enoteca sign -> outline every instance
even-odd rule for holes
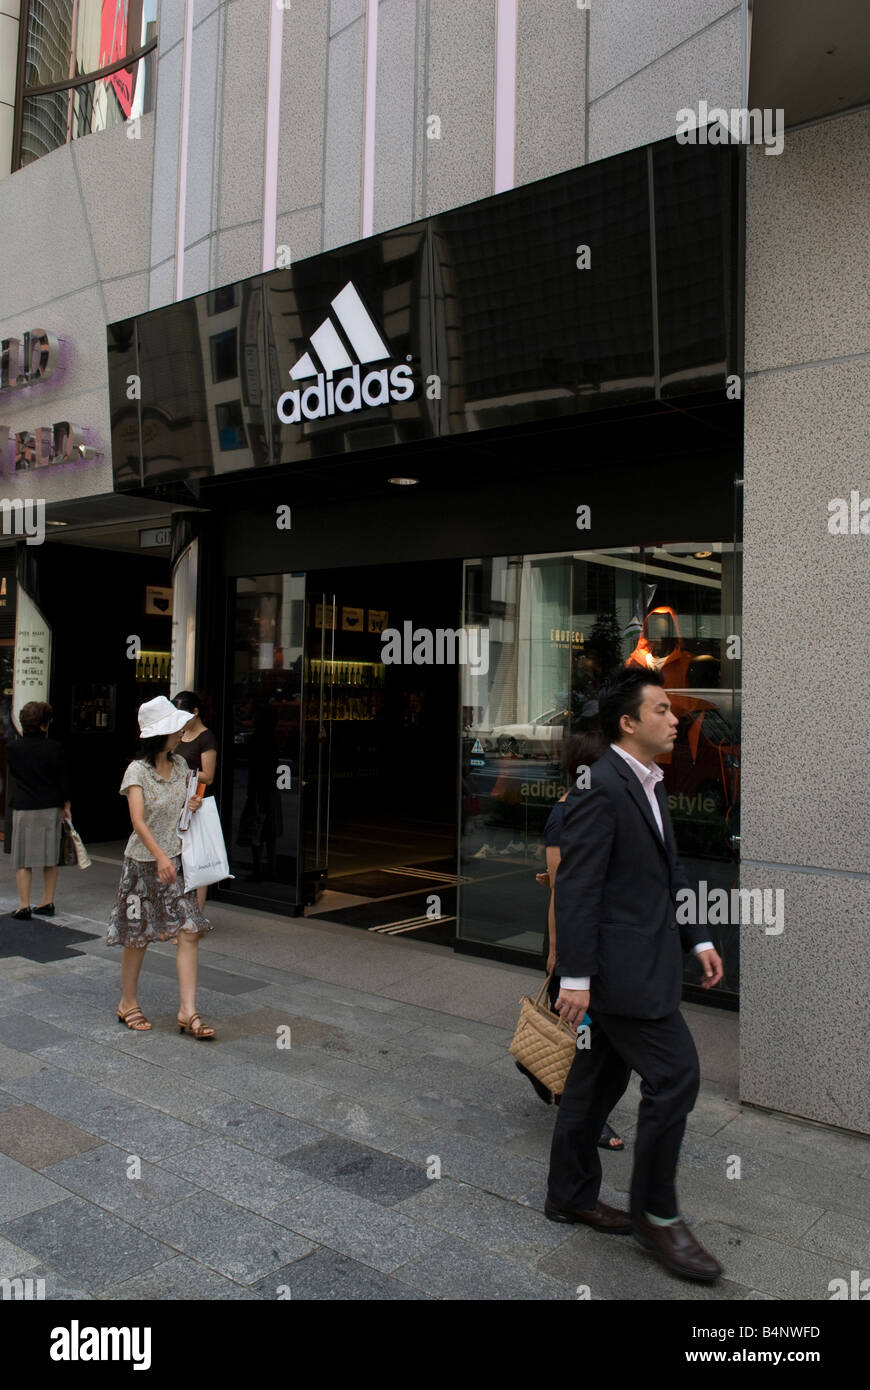
[[[0,426],[0,471],[8,474],[100,456],[100,451],[86,443],[86,429],[67,420],[22,430]],[[55,378],[60,362],[60,343],[55,335],[41,328],[30,328],[20,338],[12,337],[0,340],[0,408],[20,393],[41,386]]]

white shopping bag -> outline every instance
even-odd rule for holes
[[[192,814],[189,826],[181,835],[182,847],[182,863],[185,891],[216,883],[223,879],[234,877],[230,872],[217,805],[214,798],[205,798],[199,810]]]

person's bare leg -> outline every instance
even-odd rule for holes
[[[54,903],[54,894],[56,889],[58,874],[58,866],[43,866],[43,876],[44,886],[43,899],[40,906],[45,906]]]
[[[32,869],[24,867],[16,870],[16,880],[19,896],[19,907],[24,908],[29,907],[30,903],[32,876]]]
[[[134,947],[128,946],[123,948],[121,960],[121,986],[122,994],[118,1012],[124,1014],[138,1007],[138,980],[147,947]],[[148,1031],[151,1027],[150,1023],[140,1021],[132,1025],[134,1031]]]
[[[197,895],[197,899],[200,910],[204,912],[207,895],[207,886],[201,886],[196,889]]]
[[[180,931],[177,940],[177,955],[176,960],[179,985],[180,1008],[178,1016],[179,1022],[188,1020],[197,1012],[195,1001],[198,963],[199,934]],[[203,1030],[206,1035],[212,1034],[213,1030],[207,1027]]]

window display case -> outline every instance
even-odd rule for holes
[[[82,683],[72,686],[71,731],[75,733],[97,732],[102,733],[114,733],[116,725],[116,698],[117,686],[113,684]]]

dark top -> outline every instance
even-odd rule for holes
[[[543,835],[545,846],[550,847],[559,847],[564,819],[566,802],[557,801],[552,808],[544,828]]]
[[[6,751],[7,766],[13,777],[13,786],[9,804],[13,810],[35,810],[61,807],[70,797],[66,759],[61,744],[56,740],[47,738],[41,733],[30,733],[9,742]]]
[[[664,832],[660,832],[640,780],[619,754],[608,748],[591,768],[591,786],[583,791],[573,787],[566,802],[561,842],[561,862],[555,885],[555,910],[559,928],[556,970],[560,977],[591,976],[590,1012],[653,1019],[671,1015],[680,1005],[684,952],[709,938],[709,927],[678,922],[676,894],[690,886],[678,856],[662,782],[654,789]]]
[[[191,771],[201,771],[202,765],[201,756],[204,751],[217,751],[218,745],[215,734],[209,729],[205,730],[193,740],[187,741],[181,740],[174,751],[182,756],[187,763]],[[206,789],[206,796],[214,795],[214,784],[212,783]]]

